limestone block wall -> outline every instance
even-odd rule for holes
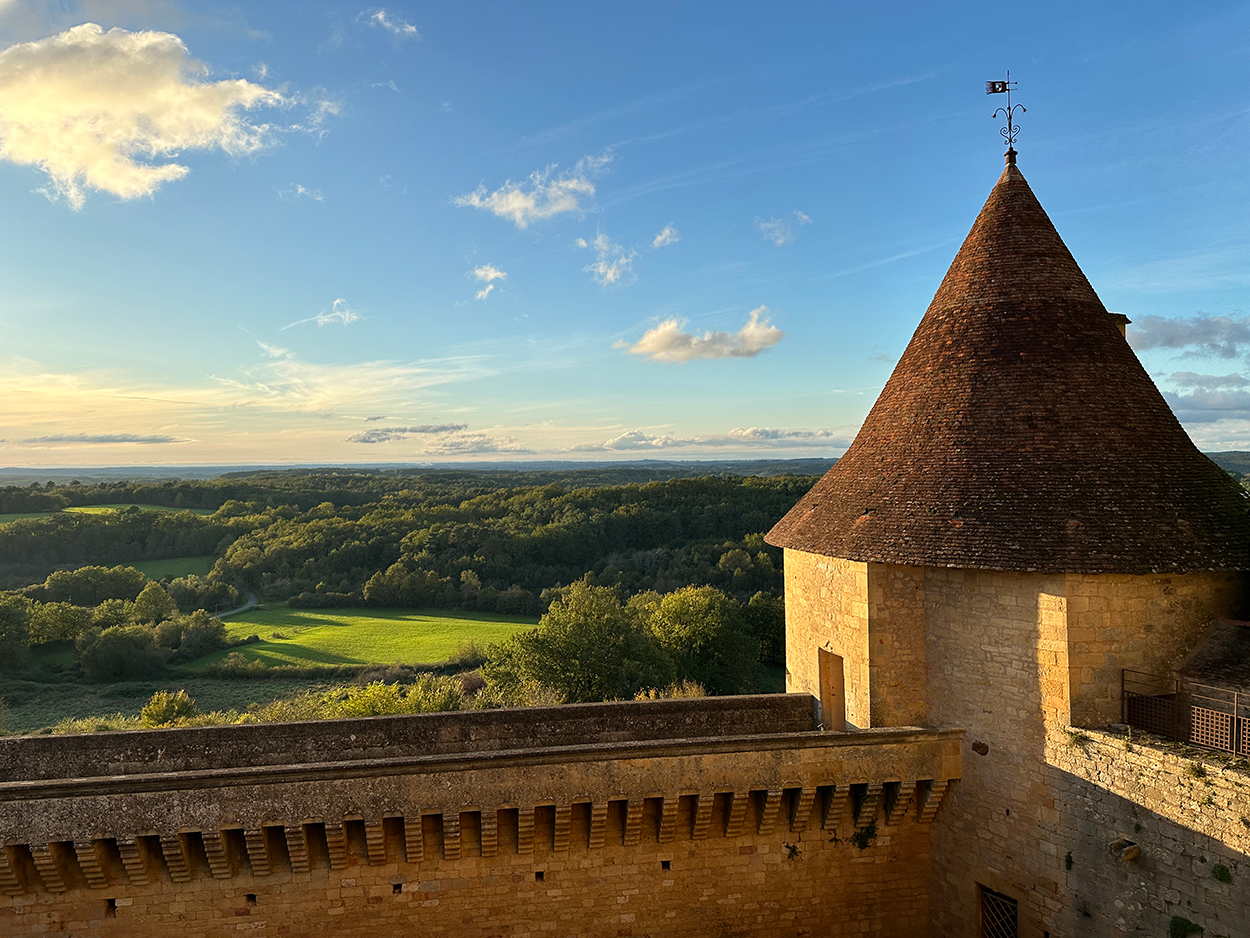
[[[1038,652],[1041,621],[1053,624],[1055,604],[1042,598],[1064,596],[1064,575],[1027,574],[927,568],[926,595],[928,617],[929,719],[966,726],[964,781],[949,797],[940,828],[934,830],[934,901],[932,935],[953,938],[978,937],[979,885],[1013,897],[1019,902],[1021,936],[1042,938],[1061,893],[1059,860],[1038,837],[1048,812],[1056,810],[1055,800],[1042,775],[1045,747],[1044,713]]]
[[[1052,919],[1052,935],[1169,935],[1174,917],[1184,918],[1202,928],[1205,938],[1236,938],[1247,933],[1250,921],[1250,768],[1186,746],[1130,739],[1127,735],[1087,729],[1074,736],[1060,729],[1048,735],[1048,781],[1059,809],[1046,822],[1046,841],[1053,846],[1062,875],[1059,907]],[[1136,842],[1141,853],[1126,863],[1111,855],[1107,845],[1122,838]]]
[[[1101,818],[1109,802],[1124,806],[1142,788],[1127,781],[1136,773],[1158,778],[1158,768],[1129,762],[1117,766],[1124,795],[1113,794],[1105,769],[1094,767],[1086,777],[1072,771],[1069,721],[1119,720],[1120,667],[1170,670],[1172,654],[1181,655],[1203,634],[1215,614],[1226,614],[1236,594],[1236,577],[1204,573],[1165,577],[1097,577],[927,569],[925,575],[930,721],[966,726],[964,778],[934,832],[934,936],[975,936],[981,886],[1018,900],[1022,936],[1121,935],[1116,901],[1123,901],[1101,877],[1107,872],[1102,860],[1112,839]],[[1101,871],[1094,879],[1106,901],[1095,915],[1088,892],[1079,901],[1065,857],[1083,852]],[[1189,868],[1171,875],[1163,865],[1135,868],[1139,891],[1165,890],[1193,875]],[[1201,838],[1178,817],[1169,822],[1172,841],[1202,856]],[[1250,817],[1250,804],[1242,797],[1238,816]],[[1122,870],[1120,885],[1134,874]],[[1175,779],[1160,781],[1177,789]]]
[[[787,690],[792,693],[805,693],[820,697],[818,649],[825,649],[842,657],[847,721],[855,727],[873,726],[870,687],[868,564],[786,549],[784,553],[784,573],[786,604],[786,646]]]
[[[812,701],[780,696],[770,718],[767,698],[757,698],[757,733],[646,740],[646,705],[600,705],[599,718],[610,725],[612,708],[631,724],[629,740],[569,742],[556,708],[528,711],[531,722],[546,723],[556,744],[480,750],[470,737],[477,714],[379,719],[426,722],[425,728],[397,728],[399,737],[427,732],[461,741],[426,755],[376,753],[307,763],[205,765],[200,749],[205,730],[175,730],[115,736],[115,751],[97,750],[106,766],[154,744],[161,753],[143,774],[75,776],[46,767],[39,777],[0,781],[0,934],[217,935],[240,927],[258,934],[411,935],[587,934],[620,935],[911,935],[928,921],[929,828],[960,772],[958,731],[905,730],[843,735],[784,728],[805,704],[809,727]],[[319,724],[325,749],[350,752],[360,738],[379,739],[369,720]],[[22,745],[46,746],[44,738],[12,739],[10,752],[21,765]],[[698,701],[664,707],[662,726]],[[570,707],[573,726],[587,716]]]
[[[925,570],[921,568],[873,563],[868,565],[870,690],[871,726],[923,725],[927,723],[927,679],[925,611]]]
[[[1239,604],[1243,575],[1237,572],[1219,571],[1166,575],[1066,575],[1066,586],[1071,710],[1070,723],[1081,726],[1101,726],[1120,720],[1121,672],[1125,669],[1168,675],[1209,633],[1218,617],[1230,615]]]

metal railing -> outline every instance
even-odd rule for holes
[[[1122,721],[1143,731],[1242,756],[1250,756],[1250,695],[1231,690],[1125,669],[1122,673]]]

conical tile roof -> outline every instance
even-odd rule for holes
[[[773,545],[847,559],[921,566],[1084,573],[1140,573],[1250,568],[1250,518],[1245,492],[1197,450],[1150,379],[1044,212],[1010,154],[1009,161],[888,382],[847,453],[767,535]]]

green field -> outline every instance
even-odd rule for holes
[[[4,524],[23,519],[47,517],[55,512],[49,511],[41,511],[37,512],[30,512],[8,513],[0,514],[0,524]]]
[[[214,555],[201,555],[191,557],[128,562],[126,565],[137,569],[153,580],[160,580],[167,576],[175,578],[191,575],[207,575],[216,559]]]
[[[165,506],[142,504],[113,503],[109,504],[69,507],[65,508],[64,511],[87,513],[100,513],[119,510],[134,507],[146,511],[170,512],[175,513],[188,510],[197,515],[210,515],[214,513],[213,509],[191,508],[173,508]]]
[[[121,713],[129,717],[136,717],[155,691],[185,689],[203,712],[234,709],[245,710],[251,703],[266,704],[280,698],[308,691],[327,689],[333,685],[298,679],[258,680],[230,680],[196,676],[123,682],[110,684],[67,683],[45,683],[23,680],[15,676],[0,674],[0,730],[11,733],[38,732],[66,718],[87,718]]]
[[[187,666],[198,671],[235,651],[270,665],[293,665],[300,666],[380,663],[432,664],[446,660],[460,646],[470,641],[483,645],[503,640],[517,631],[534,627],[538,619],[478,613],[443,611],[425,613],[408,610],[363,609],[307,610],[291,609],[282,604],[268,604],[228,619],[227,630],[232,637],[260,636],[260,642],[209,654]]]

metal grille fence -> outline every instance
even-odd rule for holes
[[[1191,683],[1125,669],[1122,678],[1123,721],[1129,725],[1148,732],[1239,755],[1250,755],[1250,695],[1212,686]]]
[[[1016,900],[982,886],[981,891],[981,938],[1018,938],[1018,908]]]

